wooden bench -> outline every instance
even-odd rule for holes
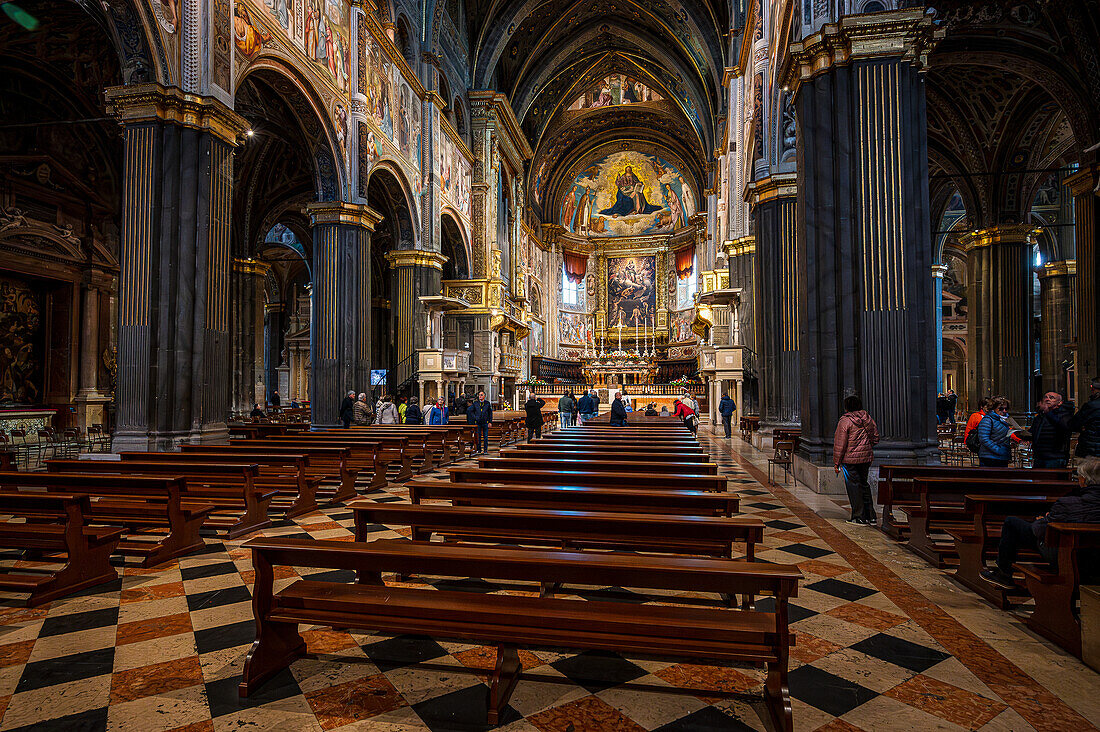
[[[230,438],[236,438],[255,439],[286,434],[286,428],[281,425],[266,423],[255,423],[229,422],[227,425],[228,433]]]
[[[277,491],[256,486],[255,482],[259,475],[259,468],[256,464],[238,465],[218,463],[137,461],[105,460],[51,460],[46,463],[48,472],[77,473],[108,475],[137,475],[176,476],[185,478],[184,506],[188,508],[199,506],[213,506],[212,510],[202,528],[223,532],[226,538],[234,538],[271,526],[268,508]]]
[[[1023,573],[1028,590],[1035,601],[1035,609],[1026,621],[1030,629],[1056,643],[1080,659],[1082,654],[1080,617],[1077,610],[1082,581],[1095,582],[1100,554],[1100,524],[1073,524],[1051,523],[1046,526],[1045,544],[1057,552],[1056,569],[1043,562],[1017,562],[1015,568]]]
[[[422,434],[428,436],[434,448],[440,452],[434,461],[436,465],[448,464],[462,458],[468,450],[473,440],[473,427],[465,424],[449,425],[386,425],[352,426],[353,431],[369,435],[404,436],[411,434]]]
[[[240,465],[257,465],[260,471],[252,483],[255,487],[276,492],[268,508],[281,514],[287,519],[318,511],[316,492],[323,477],[306,474],[310,458],[302,453],[281,454],[257,452],[244,455],[215,452],[162,453],[154,452],[121,452],[119,457],[124,463],[135,462],[159,462],[171,465],[194,462]]]
[[[411,453],[419,461],[414,461],[415,472],[429,472],[441,465],[451,461],[450,457],[453,450],[452,439],[446,432],[426,430],[417,425],[386,426],[377,428],[372,426],[354,426],[349,429],[350,433],[372,437],[403,437],[408,439]],[[345,432],[344,430],[325,430],[322,434]]]
[[[658,454],[663,455],[689,455],[702,457],[703,461],[711,459],[709,455],[700,445],[670,447],[647,444],[643,441],[631,442],[587,441],[576,440],[572,441],[549,442],[537,439],[529,442],[518,444],[502,449],[502,455],[506,451],[515,453],[548,451],[577,453],[581,452],[595,454],[605,452]]]
[[[414,505],[426,500],[448,500],[454,505],[517,507],[574,508],[583,510],[628,511],[639,513],[666,513],[705,516],[732,516],[738,514],[739,498],[736,494],[689,491],[646,490],[555,485],[551,486],[534,486],[515,484],[492,484],[458,483],[428,478],[418,478],[407,483],[410,499]]]
[[[407,437],[369,436],[348,430],[323,431],[302,433],[298,435],[269,438],[266,442],[274,442],[286,445],[312,445],[332,447],[348,447],[356,451],[372,451],[377,447],[377,454],[372,457],[377,468],[376,472],[384,486],[392,469],[392,481],[402,482],[412,477],[414,473],[412,466],[413,452]],[[230,444],[240,444],[231,439]]]
[[[570,485],[632,489],[689,490],[716,492],[726,492],[728,480],[724,475],[649,474],[641,472],[604,472],[579,468],[549,472],[541,470],[527,470],[488,468],[469,466],[453,466],[448,469],[452,481],[470,483],[516,483],[528,485]]]
[[[962,467],[939,465],[882,465],[880,469],[877,487],[878,498],[877,502],[881,507],[880,529],[897,540],[905,540],[909,527],[905,522],[899,522],[893,512],[894,508],[919,505],[919,496],[913,487],[912,481],[917,477],[997,478],[1015,480],[1064,480],[1068,482],[1075,480],[1075,471],[1071,469],[1041,469]]]
[[[0,573],[0,589],[17,593],[28,593],[27,606],[34,607],[81,590],[117,580],[118,574],[108,561],[123,533],[122,528],[89,526],[90,503],[87,494],[2,492],[0,496],[0,514],[13,517],[33,517],[31,521],[0,521],[0,546],[11,549],[36,550],[51,554],[65,554],[64,563],[57,570],[15,569]]]
[[[0,491],[15,493],[32,491],[89,495],[90,509],[85,514],[85,523],[121,527],[126,530],[115,551],[120,555],[141,557],[141,567],[150,567],[201,549],[204,545],[199,531],[213,507],[184,501],[185,479],[178,477],[111,475],[92,475],[84,473],[2,472],[0,476]]]
[[[258,635],[246,658],[239,694],[246,697],[306,650],[298,624],[326,625],[397,634],[418,634],[498,646],[498,659],[489,683],[488,723],[495,725],[521,675],[518,648],[546,646],[668,657],[680,661],[740,661],[766,664],[764,698],[775,728],[793,732],[793,719],[787,680],[792,635],[789,630],[788,600],[796,595],[801,572],[794,566],[689,557],[574,552],[395,541],[352,542],[256,538],[243,545],[252,550],[256,578],[253,607]],[[384,585],[380,575],[387,573],[558,584],[634,587],[644,589],[775,596],[774,612],[738,609],[655,605],[460,592]],[[361,579],[355,584],[300,579],[274,594],[275,565],[354,570]]]
[[[318,500],[328,505],[343,503],[357,496],[355,484],[360,468],[349,464],[352,449],[345,447],[326,447],[303,444],[297,447],[283,446],[280,442],[275,445],[237,441],[230,445],[180,445],[184,454],[204,453],[209,455],[244,456],[257,454],[288,455],[306,455],[309,461],[304,469],[307,476],[319,478],[321,482],[315,493]]]
[[[671,462],[658,460],[646,461],[615,461],[602,457],[591,459],[575,455],[563,458],[549,458],[536,454],[529,456],[518,457],[506,456],[495,457],[487,456],[478,456],[478,462],[481,467],[526,470],[540,470],[554,472],[565,469],[577,469],[623,473],[635,471],[656,474],[718,475],[718,464],[707,462]]]
[[[521,449],[517,446],[502,449],[499,455],[503,458],[532,458],[583,461],[587,463],[608,461],[615,462],[630,462],[665,461],[681,463],[709,463],[710,456],[701,452],[694,453],[674,451],[670,452],[650,450],[646,451],[590,450],[586,449],[572,450],[551,449],[536,443],[521,446],[530,449]]]
[[[345,464],[349,472],[355,471],[353,481],[365,475],[369,475],[368,490],[382,488],[387,485],[387,469],[388,463],[384,460],[382,446],[379,442],[365,443],[356,441],[344,443],[330,440],[322,441],[303,440],[293,441],[279,438],[264,440],[245,440],[231,439],[229,447],[237,449],[258,450],[286,450],[313,455],[315,450],[322,456],[338,450],[346,453]]]
[[[904,506],[902,510],[908,517],[909,537],[905,547],[938,568],[946,567],[948,559],[955,559],[955,546],[948,534],[949,530],[972,527],[972,518],[966,513],[966,495],[1060,495],[1072,489],[1077,484],[1060,481],[1013,481],[1001,479],[937,477],[922,477],[913,480],[913,489],[917,496],[918,506]]]

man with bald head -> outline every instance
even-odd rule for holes
[[[1070,423],[1073,411],[1064,404],[1064,400],[1061,394],[1053,390],[1044,394],[1038,405],[1038,409],[1030,427],[1033,461],[1032,468],[1065,468],[1069,457]]]

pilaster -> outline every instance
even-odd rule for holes
[[[1100,165],[1094,163],[1064,181],[1074,195],[1076,267],[1079,275],[1076,290],[1076,313],[1078,353],[1078,392],[1076,396],[1078,404],[1084,404],[1088,399],[1090,379],[1100,374],[1100,259]]]
[[[734,330],[741,342],[732,344],[744,346],[742,366],[744,375],[742,400],[737,403],[742,415],[760,415],[760,396],[758,366],[759,343],[756,322],[759,304],[760,288],[756,286],[757,253],[755,236],[745,236],[724,243],[723,248],[726,253],[730,288],[741,289],[740,302],[734,314],[738,321]]]
[[[267,398],[268,388],[264,365],[263,339],[264,335],[264,290],[266,277],[271,267],[265,262],[250,258],[233,260],[231,276],[233,339],[232,345],[233,359],[231,407],[233,411],[238,413],[250,411],[253,403],[264,403]]]
[[[1077,281],[1076,260],[1064,260],[1046,263],[1039,271],[1041,324],[1040,349],[1041,383],[1043,392],[1056,391],[1064,393],[1067,387],[1063,362],[1071,354],[1069,345],[1075,341],[1075,292]]]
[[[395,334],[395,372],[390,380],[390,389],[397,390],[416,370],[415,356],[417,345],[424,342],[423,338],[428,326],[426,311],[419,297],[439,294],[442,289],[442,267],[449,259],[438,252],[414,250],[393,250],[384,255],[394,271],[391,301],[396,321]]]

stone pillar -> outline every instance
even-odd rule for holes
[[[231,407],[234,412],[247,414],[255,403],[264,403],[270,390],[264,369],[264,352],[263,348],[264,324],[265,278],[271,267],[267,263],[250,258],[233,260],[230,286],[232,294],[233,327],[232,394]]]
[[[107,403],[111,400],[110,395],[101,390],[100,373],[101,356],[109,340],[105,338],[103,316],[108,315],[102,311],[108,306],[105,296],[110,285],[110,278],[102,272],[91,271],[82,287],[79,375],[79,390],[74,400],[76,407],[76,422],[78,427],[86,430],[89,425],[96,424],[105,425],[105,411]]]
[[[115,450],[167,450],[182,442],[200,443],[225,440],[229,405],[229,341],[230,215],[233,179],[233,150],[249,123],[219,101],[151,83],[106,89],[107,106],[125,125],[125,172],[120,251],[117,400],[118,411]]]
[[[740,301],[733,316],[737,322],[731,324],[731,329],[740,337],[740,342],[733,345],[744,345],[743,358],[743,370],[744,376],[742,401],[737,401],[740,415],[760,415],[759,394],[759,345],[755,323],[760,289],[755,285],[756,259],[756,236],[747,236],[725,243],[728,266],[730,287],[741,289]]]
[[[392,250],[385,255],[393,271],[391,303],[395,313],[396,326],[395,339],[395,356],[396,368],[390,383],[395,392],[416,372],[417,366],[415,353],[419,343],[423,343],[428,326],[428,315],[419,297],[438,295],[442,288],[442,266],[448,259],[438,252],[415,250]]]
[[[802,438],[799,451],[802,460],[831,467],[832,438],[847,395],[857,393],[877,422],[882,438],[875,451],[880,462],[926,462],[936,455],[934,331],[930,309],[932,298],[927,139],[924,83],[916,65],[924,59],[932,34],[931,19],[920,9],[847,17],[792,45],[792,80],[798,130],[798,254]]]
[[[969,404],[976,404],[983,396],[1002,395],[1011,400],[1013,412],[1029,411],[1035,404],[1031,394],[1032,350],[1031,264],[1033,260],[1034,230],[1030,225],[1008,225],[971,232],[959,238],[967,253],[968,282],[967,287],[968,304]]]
[[[285,307],[282,302],[266,304],[264,308],[264,359],[265,381],[267,389],[266,400],[269,404],[273,401],[274,392],[280,390],[280,381],[278,375],[278,369],[281,364],[283,356],[285,329]],[[290,402],[289,383],[288,388],[279,394],[282,406],[288,406]]]
[[[942,393],[944,389],[943,376],[943,307],[942,302],[943,278],[948,269],[947,265],[937,263],[932,265],[933,311],[933,327],[936,344],[936,355],[937,393]]]
[[[1083,404],[1088,400],[1090,379],[1100,375],[1100,286],[1100,170],[1100,164],[1092,164],[1064,181],[1074,195],[1076,264],[1079,274],[1076,285],[1077,359],[1077,404]]]
[[[765,432],[778,427],[796,427],[800,422],[800,342],[798,317],[799,273],[797,264],[796,183],[793,175],[786,174],[756,181],[749,186],[757,228],[754,281],[759,291],[754,304],[754,322],[761,387],[760,402],[761,427]]]
[[[1067,345],[1075,341],[1075,312],[1076,260],[1064,260],[1045,264],[1039,273],[1041,325],[1040,347],[1041,380],[1043,393],[1050,391],[1065,392],[1066,380],[1062,364],[1068,352]]]
[[[370,393],[371,348],[371,318],[370,255],[371,233],[383,217],[365,205],[339,202],[319,202],[307,205],[313,228],[314,245],[310,351],[311,363],[309,387],[312,423],[316,426],[333,426],[339,423],[338,416],[339,403],[348,390]]]

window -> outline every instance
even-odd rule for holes
[[[693,264],[691,272],[687,277],[677,281],[677,308],[682,309],[690,307],[694,304],[694,298],[697,288],[697,256],[693,260]]]
[[[570,281],[563,266],[562,273],[562,299],[563,305],[572,306],[576,306],[580,304],[581,300],[581,295],[584,289],[583,282],[577,283]]]

